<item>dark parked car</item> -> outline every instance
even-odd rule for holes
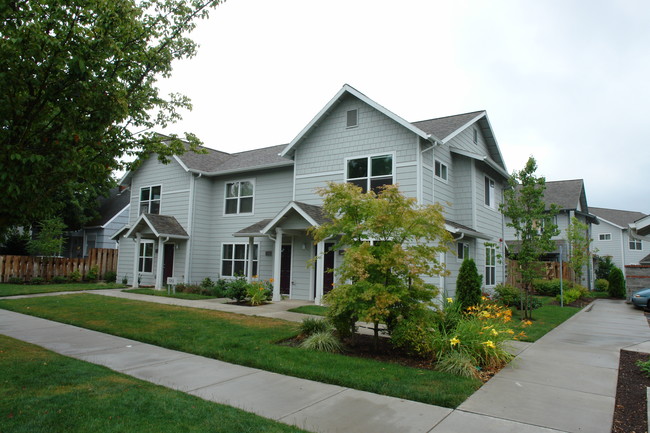
[[[637,307],[643,308],[650,311],[650,303],[649,305],[650,297],[650,288],[644,288],[633,293],[630,299],[631,302]]]

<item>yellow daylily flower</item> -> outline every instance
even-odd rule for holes
[[[451,339],[450,338],[450,342],[451,346],[455,346],[459,344],[460,342],[460,341],[456,336]]]
[[[488,340],[482,343],[488,347],[493,349],[496,348],[495,343],[490,340]]]
[[[446,299],[448,303],[453,303],[453,298],[449,297],[447,298]]]

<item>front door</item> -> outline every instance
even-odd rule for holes
[[[324,247],[325,247],[324,264],[323,289],[323,293],[326,294],[332,290],[334,281],[334,275],[333,271],[334,267],[334,251],[331,250],[335,243],[326,243]]]
[[[280,284],[280,293],[283,295],[290,295],[291,277],[291,251],[292,253],[291,245],[282,245],[281,256]]]
[[[163,284],[167,284],[167,277],[173,277],[174,258],[175,246],[174,244],[165,244],[164,247],[163,272]]]

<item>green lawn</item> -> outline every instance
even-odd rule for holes
[[[129,338],[164,347],[284,374],[376,393],[454,408],[481,386],[480,381],[429,370],[419,369],[362,358],[311,351],[274,343],[296,335],[298,324],[275,319],[171,306],[84,294],[0,300],[0,307]]]
[[[324,306],[314,305],[307,305],[298,307],[287,310],[289,311],[304,314],[323,316],[325,316],[327,312],[328,308]]]
[[[209,296],[197,294],[177,292],[178,293],[170,293],[168,294],[166,289],[162,290],[157,290],[151,289],[142,288],[138,289],[134,289],[124,290],[124,292],[156,296],[175,298],[181,299],[194,300],[215,299],[215,296]]]
[[[544,335],[568,319],[575,314],[580,311],[580,308],[555,305],[549,305],[555,301],[555,297],[539,297],[543,304],[543,306],[533,311],[532,316],[532,325],[524,327],[519,320],[521,313],[513,308],[513,330],[518,331],[522,330],[526,333],[526,338],[522,338],[521,341],[532,342],[536,341]]]
[[[114,433],[203,432],[299,432],[303,430],[275,422],[241,410],[207,401],[181,392],[172,390],[117,373],[107,368],[63,356],[33,345],[0,335],[0,363],[2,394],[0,401],[0,431],[18,433],[82,433],[91,432]]]
[[[92,290],[107,289],[122,288],[126,285],[115,283],[75,283],[53,284],[47,284],[35,285],[0,283],[0,297],[7,296],[46,293],[66,291],[73,291]]]

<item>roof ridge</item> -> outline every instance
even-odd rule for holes
[[[455,114],[451,115],[436,117],[428,119],[421,120],[410,122],[413,123],[418,123],[430,121],[434,120],[438,120],[453,117],[457,117],[466,115],[470,114],[486,112],[486,110],[479,110],[475,111],[472,111],[464,113]]]

